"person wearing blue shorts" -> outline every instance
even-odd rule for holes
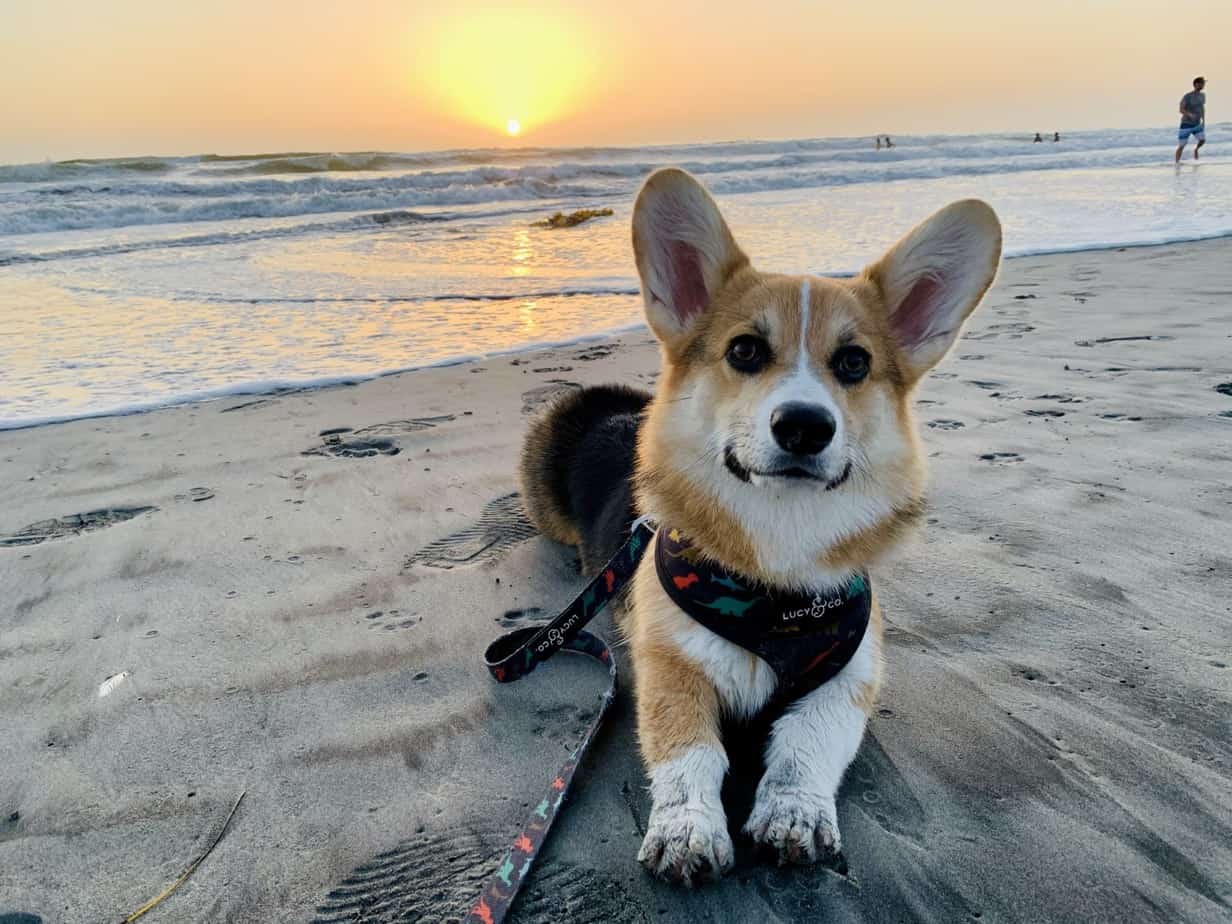
[[[1194,160],[1199,160],[1199,151],[1205,143],[1204,125],[1205,121],[1205,78],[1200,76],[1193,80],[1193,91],[1185,94],[1181,99],[1179,107],[1181,119],[1178,135],[1178,145],[1175,155],[1175,162],[1179,164],[1183,151],[1190,136],[1195,139]]]

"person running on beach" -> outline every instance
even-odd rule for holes
[[[1193,80],[1193,90],[1182,97],[1179,106],[1181,120],[1178,135],[1178,146],[1175,153],[1175,162],[1179,163],[1188,138],[1192,135],[1197,142],[1194,151],[1194,160],[1199,160],[1199,152],[1205,143],[1204,123],[1205,119],[1205,78],[1200,76]]]

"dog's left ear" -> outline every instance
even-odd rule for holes
[[[715,202],[698,181],[681,169],[671,168],[658,170],[647,179],[636,200],[632,224],[633,246],[642,286],[647,318],[655,334],[668,346],[679,339],[712,304],[715,295],[730,276],[748,261],[737,245]]]
[[[945,207],[911,231],[877,262],[866,269],[860,279],[878,288],[890,328],[899,346],[909,381],[915,381],[941,360],[957,338],[965,319],[971,314],[996,276],[1001,250],[1001,226],[993,209],[980,200],[964,200]]]

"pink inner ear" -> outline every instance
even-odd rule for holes
[[[907,346],[918,346],[937,334],[933,324],[934,319],[933,314],[939,304],[942,287],[941,281],[934,276],[924,275],[916,283],[894,312],[892,322],[895,331],[901,342]]]
[[[709,300],[702,269],[699,251],[683,241],[674,241],[669,244],[669,264],[671,268],[671,307],[681,323],[687,323],[703,311]]]

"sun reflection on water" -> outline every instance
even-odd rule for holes
[[[512,251],[509,257],[513,265],[509,269],[510,275],[520,277],[531,275],[533,271],[532,262],[534,258],[534,250],[532,242],[532,237],[528,229],[521,228],[514,231]]]
[[[532,334],[538,331],[539,325],[537,315],[538,302],[534,300],[530,300],[520,304],[518,311],[521,331],[526,334]]]

